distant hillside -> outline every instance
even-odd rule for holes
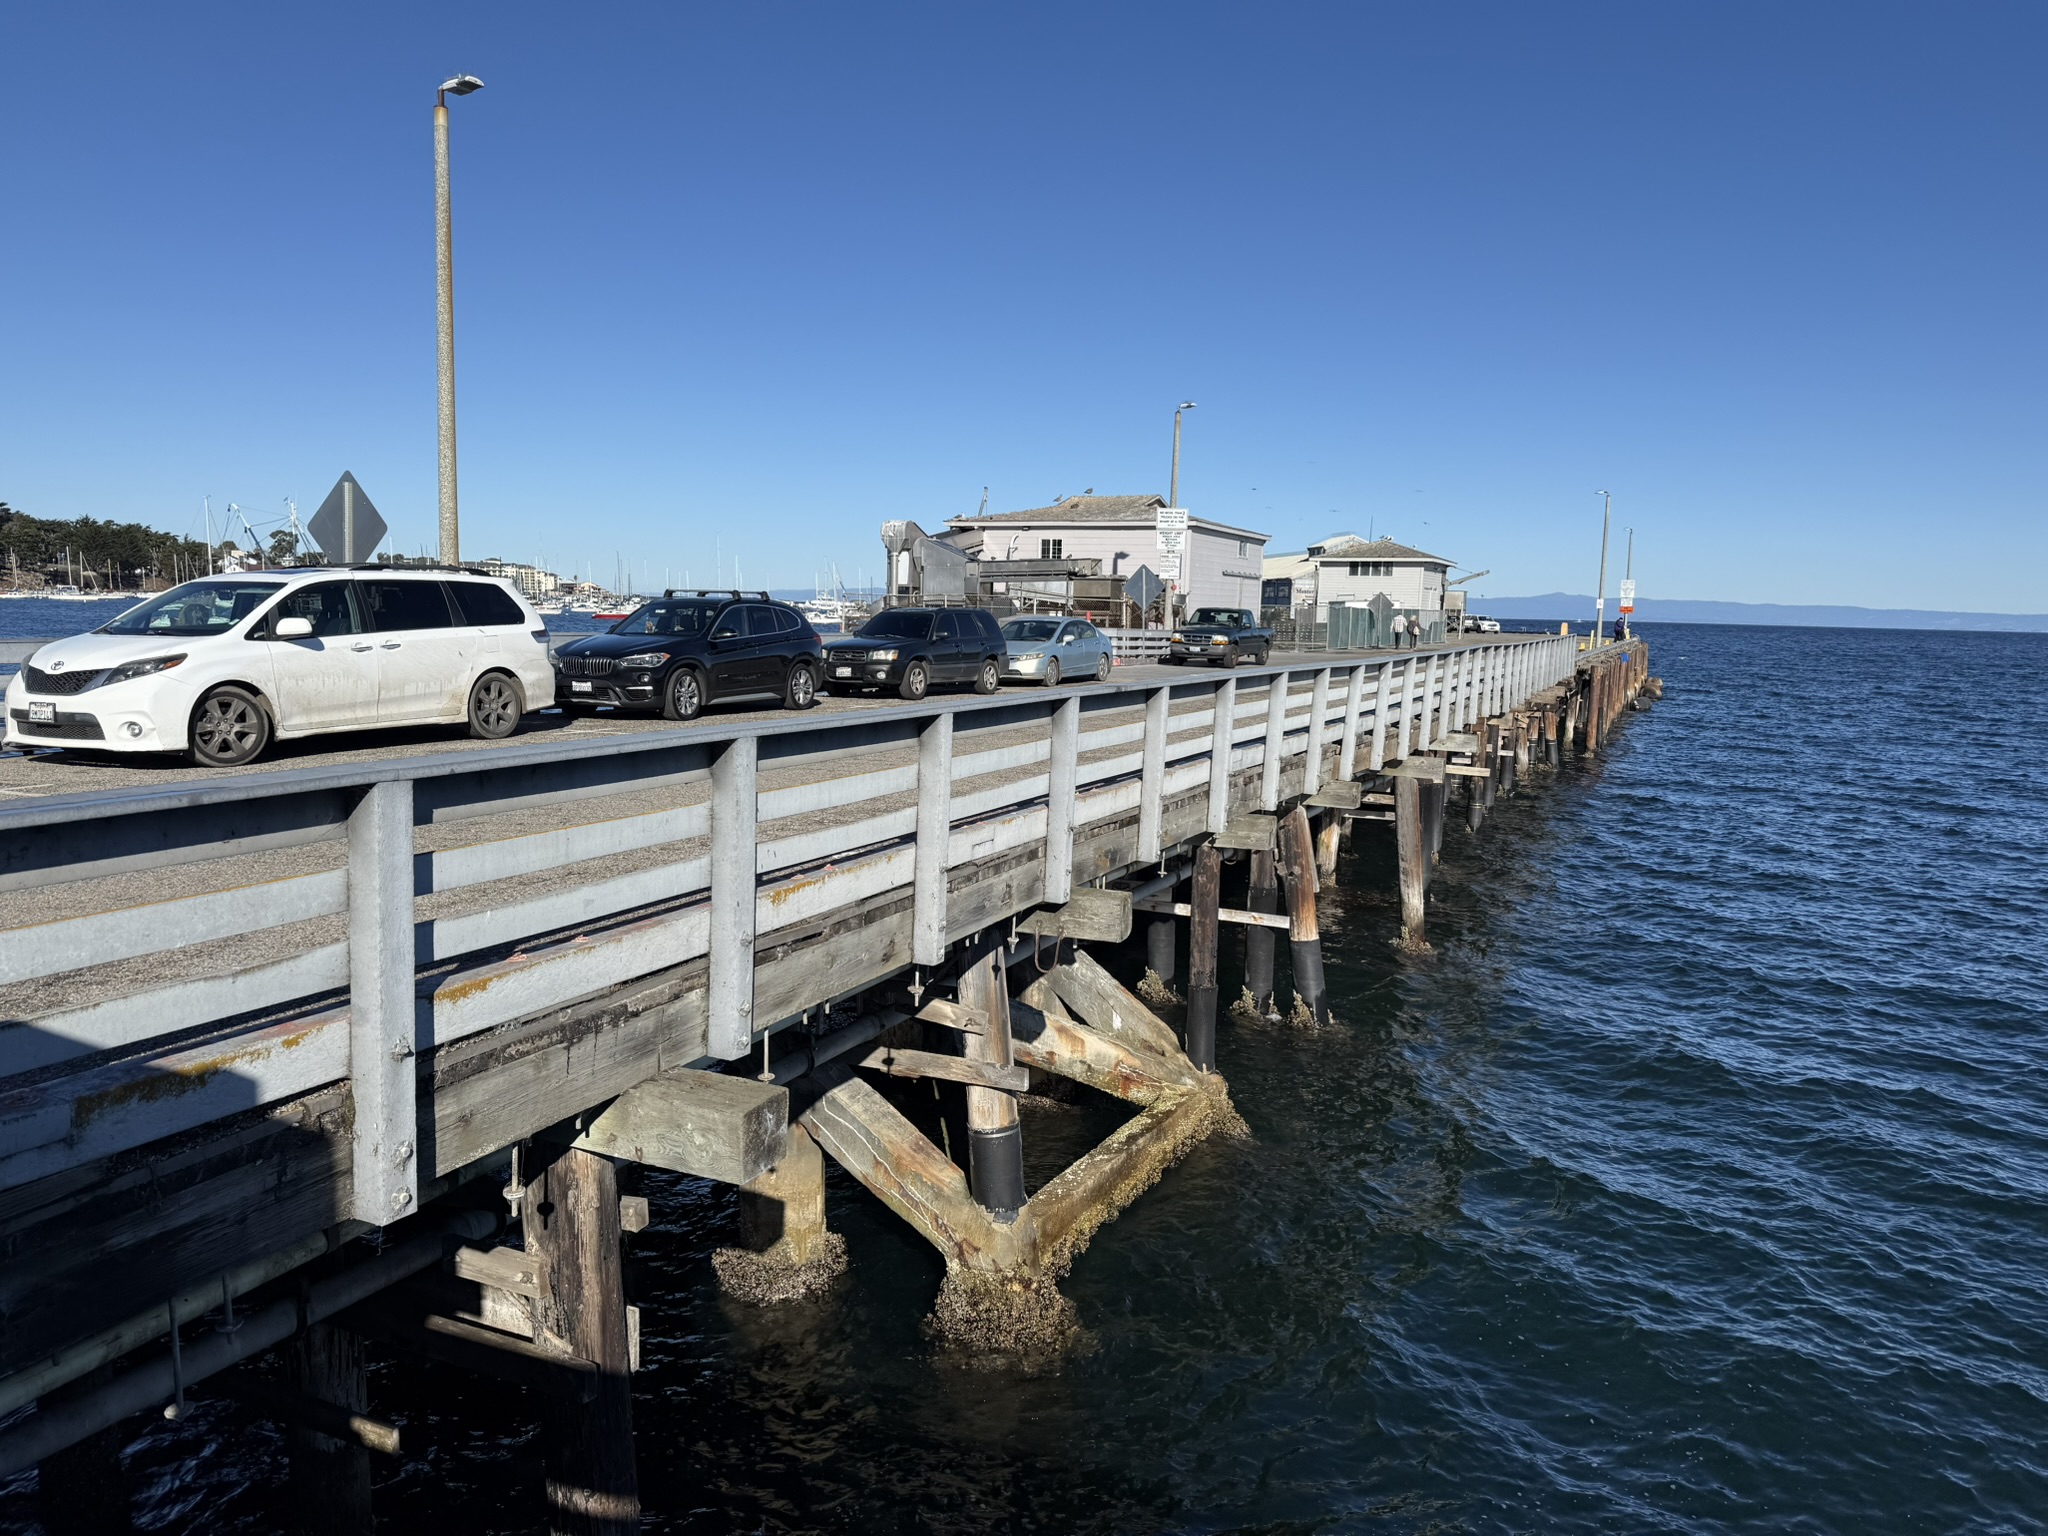
[[[1636,621],[1752,625],[2048,632],[2048,614],[2004,614],[1869,608],[1831,605],[1790,605],[1647,598],[1638,601]],[[1472,611],[1503,620],[1570,620],[1576,625],[1590,621],[1594,604],[1591,595],[1553,593],[1529,597],[1474,599]],[[1615,613],[1615,600],[1610,594],[1605,611],[1610,624]]]

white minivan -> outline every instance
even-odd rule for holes
[[[508,582],[460,570],[296,568],[201,579],[146,600],[96,631],[43,645],[6,688],[6,743],[11,746],[69,746],[121,752],[185,752],[202,765],[249,764],[277,739],[380,726],[466,722],[472,735],[490,740],[510,735],[525,713],[554,703],[554,678],[543,621]]]

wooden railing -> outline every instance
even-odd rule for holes
[[[849,989],[826,967],[802,997],[783,987],[757,1012],[757,941],[908,895],[911,943],[893,966],[940,964],[953,937],[1072,894],[1077,843],[1094,823],[1135,814],[1137,864],[1165,857],[1162,805],[1206,794],[1208,832],[1236,811],[1276,808],[1283,764],[1298,757],[1304,794],[1330,770],[1347,779],[1378,768],[1418,717],[1437,735],[1502,712],[1572,675],[1574,640],[1520,637],[1357,663],[1272,668],[775,720],[273,771],[137,789],[49,797],[0,805],[0,899],[19,913],[0,949],[0,1190],[347,1080],[353,1103],[352,1217],[383,1225],[416,1209],[422,1179],[416,1057],[701,959],[709,966],[704,1055],[737,1059],[772,1025]],[[962,871],[1022,849],[1043,860],[1037,878],[968,911],[947,910]]]

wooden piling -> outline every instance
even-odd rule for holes
[[[1317,914],[1317,876],[1314,841],[1305,807],[1297,805],[1279,823],[1280,862],[1285,881],[1289,921],[1290,953],[1296,997],[1295,1015],[1320,1024],[1329,1014]]]
[[[1023,1178],[1020,1121],[1015,1095],[999,1088],[971,1085],[965,1089],[969,1143],[969,1182],[976,1200],[1000,1221],[1012,1220],[1027,1198]],[[973,949],[959,982],[960,1004],[987,1021],[984,1029],[965,1036],[966,1056],[1000,1067],[1014,1066],[1007,980],[1000,938],[989,934]]]
[[[289,1485],[296,1530],[312,1536],[369,1536],[374,1530],[369,1452],[359,1443],[333,1439],[302,1424],[289,1428]],[[368,1384],[363,1339],[352,1331],[326,1324],[314,1324],[283,1350],[288,1383],[299,1393],[356,1414],[368,1413]]]
[[[1425,781],[1422,803],[1422,813],[1425,843],[1425,879],[1430,878],[1428,871],[1433,871],[1440,861],[1448,790],[1444,780]]]
[[[714,1252],[713,1266],[725,1291],[760,1304],[796,1300],[823,1291],[846,1267],[844,1239],[827,1227],[823,1157],[811,1136],[798,1124],[788,1128],[784,1152],[775,1165],[739,1187],[740,1246]]]
[[[543,1165],[527,1185],[521,1209],[526,1251],[539,1261],[542,1294],[532,1301],[536,1343],[596,1366],[586,1397],[567,1388],[541,1393],[541,1445],[550,1536],[632,1536],[640,1524],[630,1385],[630,1345],[622,1269],[620,1205],[616,1167],[608,1157],[578,1148],[533,1143]]]
[[[1218,937],[1221,884],[1221,855],[1212,842],[1205,842],[1196,850],[1190,902],[1189,958],[1189,985],[1186,1025],[1186,1055],[1198,1069],[1212,1072],[1216,1065],[1215,1042],[1218,984]]]
[[[1176,975],[1176,958],[1177,936],[1173,919],[1169,916],[1155,916],[1147,926],[1147,969],[1163,985],[1170,986]]]
[[[1274,929],[1255,925],[1245,929],[1245,986],[1253,1011],[1263,1015],[1272,1013],[1275,989],[1275,948]],[[1247,905],[1249,911],[1274,914],[1279,908],[1279,896],[1274,853],[1265,849],[1251,852]]]
[[[1335,881],[1341,833],[1346,820],[1341,810],[1333,808],[1323,812],[1321,821],[1316,832],[1316,868],[1320,880],[1325,886]]]
[[[1402,775],[1394,780],[1396,836],[1399,886],[1402,912],[1402,943],[1409,948],[1425,948],[1424,913],[1427,862],[1423,829],[1424,782],[1417,778]]]

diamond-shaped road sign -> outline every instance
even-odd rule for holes
[[[308,524],[308,530],[331,563],[350,564],[367,560],[388,531],[387,526],[352,474],[345,471]]]

